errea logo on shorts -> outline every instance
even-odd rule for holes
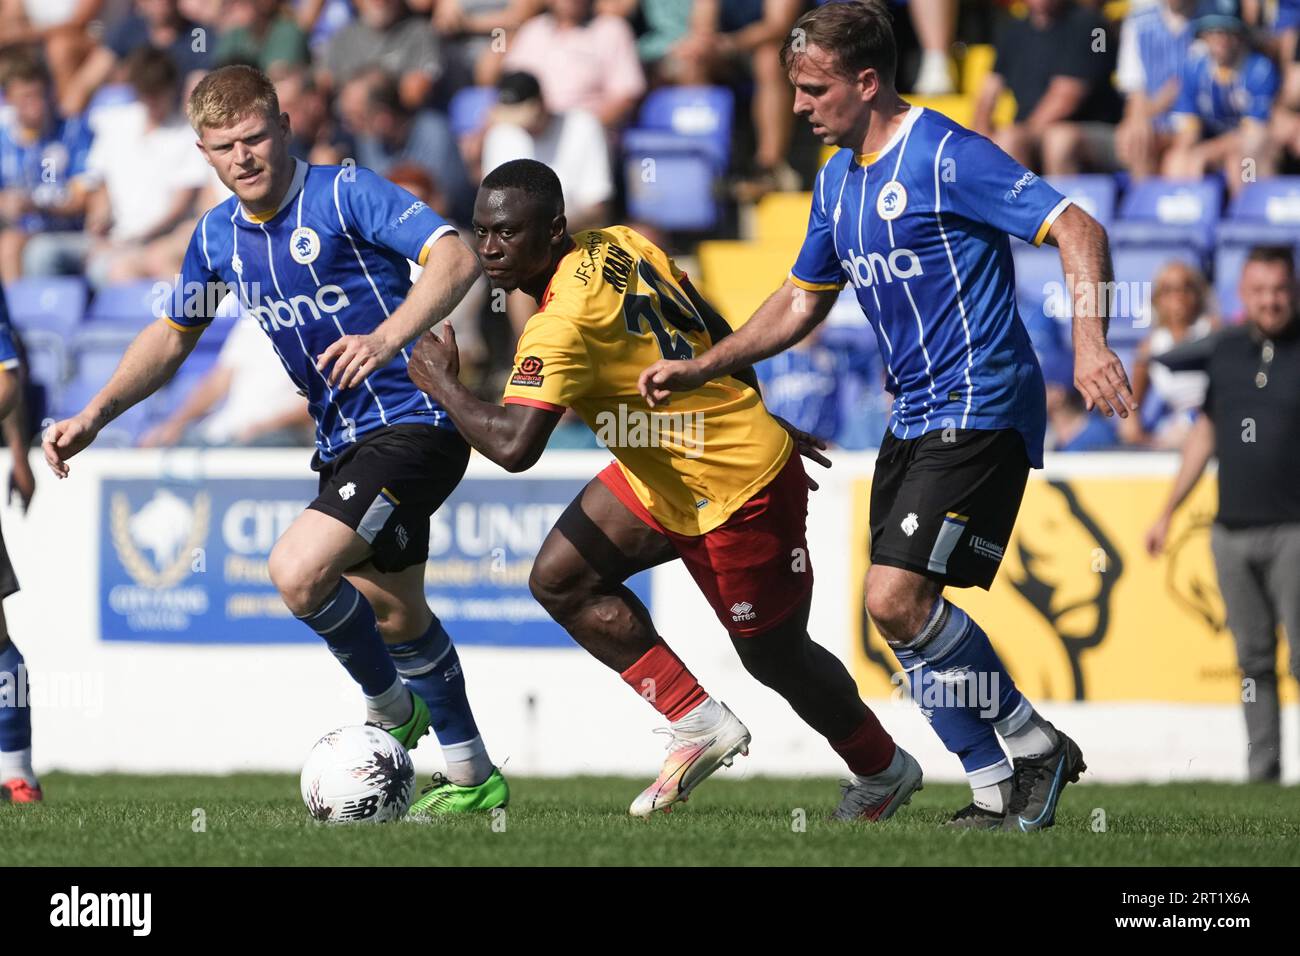
[[[741,622],[755,619],[757,615],[754,613],[752,604],[748,602],[739,602],[732,605],[730,609],[732,613],[733,621]]]

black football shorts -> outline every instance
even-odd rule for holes
[[[950,429],[928,432],[913,439],[899,439],[887,431],[877,457],[870,499],[870,562],[914,571],[949,586],[990,588],[1013,529],[1031,467],[1021,435],[1013,429],[993,430]]]
[[[373,546],[372,562],[379,572],[390,573],[425,562],[428,556],[430,517],[459,484],[468,464],[470,447],[456,431],[427,424],[401,424],[374,430],[328,463],[316,463],[319,474],[318,497],[308,506],[344,523]]]

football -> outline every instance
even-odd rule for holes
[[[414,768],[408,751],[387,732],[372,726],[348,726],[327,733],[312,748],[301,773],[300,783],[302,799],[314,820],[331,823],[382,823],[400,819],[410,807],[414,783]]]

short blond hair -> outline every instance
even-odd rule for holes
[[[196,85],[189,99],[186,112],[192,126],[199,134],[206,128],[222,128],[230,126],[251,115],[260,114],[277,119],[281,112],[274,84],[266,74],[255,67],[244,65],[231,65],[210,72]]]

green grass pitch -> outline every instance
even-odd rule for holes
[[[1270,865],[1300,864],[1300,788],[1202,783],[1161,785],[1077,785],[1067,788],[1054,830],[1032,835],[946,831],[939,824],[969,799],[965,786],[930,784],[894,819],[883,824],[836,825],[825,821],[839,794],[830,779],[709,781],[684,805],[646,821],[627,817],[626,806],[647,781],[621,778],[512,779],[512,805],[503,817],[484,816],[372,826],[328,826],[311,822],[299,799],[297,779],[287,775],[155,776],[50,774],[42,780],[48,797],[45,805],[0,805],[0,844],[6,865],[664,865]]]

